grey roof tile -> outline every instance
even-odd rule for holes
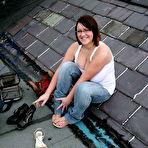
[[[28,15],[32,17],[33,17],[38,13],[43,10],[43,8],[39,6],[35,8],[34,8]]]
[[[103,17],[99,15],[95,15],[94,17],[97,22],[98,26],[100,30],[106,25],[110,22],[111,22],[111,19],[106,17]]]
[[[36,36],[41,33],[41,32],[47,28],[46,26],[41,23],[37,21],[32,21],[30,24],[30,26],[27,31],[28,32],[33,35]]]
[[[31,54],[27,52],[24,53],[32,60],[35,61],[35,57]]]
[[[148,67],[147,69],[148,65],[148,59],[146,59],[137,69],[137,71],[142,72],[140,73],[144,73],[143,74],[148,76]]]
[[[53,12],[54,13],[52,13],[43,20],[42,23],[43,23],[51,27],[53,27],[58,24],[58,23],[64,19],[65,18],[61,15]]]
[[[81,2],[85,1],[83,0],[67,0],[68,2],[74,5],[79,6]]]
[[[134,111],[138,106],[136,103],[132,102],[131,103],[131,98],[130,98],[119,92],[115,92],[117,93],[114,93],[112,97],[106,102],[102,105],[101,109],[111,117],[119,123],[122,124]],[[126,113],[125,111],[126,109]]]
[[[115,62],[115,77],[117,78],[126,70],[126,66],[123,65],[119,63]]]
[[[48,48],[48,46],[37,40],[35,42],[26,48],[26,51],[32,55],[36,58],[41,54],[47,50]]]
[[[143,89],[145,90],[143,90],[138,94],[135,96],[134,101],[141,105],[147,109],[148,109],[148,103],[147,98],[148,100],[148,86]]]
[[[107,3],[101,2],[97,5],[96,4],[96,8],[95,6],[92,11],[97,14],[99,14],[104,16],[108,15],[109,12],[117,6]]]
[[[64,9],[64,10],[60,13],[66,17],[71,18],[75,16],[73,15],[76,15],[80,10],[80,8],[70,5]]]
[[[76,22],[80,16],[85,15],[89,15],[93,16],[94,14],[89,11],[83,9],[79,9],[81,10],[76,14],[73,16],[73,18]]]
[[[132,147],[133,148],[147,148],[147,145],[143,144],[140,140],[135,137],[130,143],[130,144]]]
[[[141,108],[128,120],[128,122],[123,126],[139,139],[144,143],[147,145],[148,145],[148,135],[147,137],[148,131],[148,127],[147,129],[148,122],[148,118],[146,118],[148,111],[147,109]]]
[[[22,30],[19,32],[15,35],[14,34],[14,39],[15,41],[19,40],[24,36],[25,36],[27,32],[26,33],[26,29],[25,31],[23,30]]]
[[[25,35],[16,42],[23,48],[25,48],[32,44],[36,39],[35,37],[27,33],[26,35]]]
[[[128,4],[126,2],[122,1],[114,0],[110,0],[110,3],[114,4],[118,6],[126,7]]]
[[[123,50],[121,49],[125,48],[125,46],[127,45],[122,42],[113,38],[109,37],[108,37],[104,40],[104,44],[105,42],[110,48],[114,56],[119,52],[121,51],[119,50]]]
[[[65,3],[61,1],[58,1],[55,3],[50,7],[49,6],[49,10],[51,10],[57,13],[60,13],[68,4]]]
[[[140,48],[141,48],[148,52],[148,38],[144,41],[143,42],[140,46]]]
[[[46,0],[44,1],[39,5],[45,8],[49,8],[51,5],[55,3],[55,0]]]
[[[113,21],[115,20],[112,21],[108,24],[102,29],[101,30],[102,32],[106,34],[115,38],[117,38],[121,36],[121,34],[123,34],[128,28],[129,27],[117,21]]]
[[[107,3],[111,3],[112,0],[100,0]]]
[[[140,46],[147,38],[148,37],[148,33],[146,32],[141,31],[133,28],[130,28],[120,36],[119,39],[122,40],[122,41],[132,45],[136,47]]]
[[[148,32],[148,24],[144,29],[144,31]]]
[[[60,36],[58,39],[53,42],[53,44],[51,44],[51,47],[60,54],[63,55],[64,55],[67,50],[67,48],[74,42],[72,40],[64,36]]]
[[[129,17],[129,16],[134,12],[125,8],[119,7],[117,7],[111,11],[108,15],[110,17],[114,19],[119,21],[123,21]]]
[[[116,88],[120,91],[129,96],[132,97],[132,98],[144,88],[148,82],[148,77],[145,76],[135,71],[127,70],[117,79],[116,83],[117,81],[117,85]]]
[[[41,62],[37,59],[34,59],[35,63],[44,71],[46,72],[50,69],[47,67]]]
[[[68,33],[67,31],[67,36],[71,39],[75,41],[76,41],[75,31],[75,27],[73,27]]]
[[[122,139],[128,142],[133,136],[126,130],[125,130],[123,126],[114,120],[110,118],[107,120],[108,125],[114,129],[114,130],[118,132],[119,136],[121,136]]]
[[[58,54],[58,53],[51,49],[48,50],[37,59],[39,61],[45,65],[49,70],[50,68],[51,67],[58,61],[62,58],[62,56]]]
[[[131,46],[126,46],[115,58],[115,60],[119,62],[120,63],[121,63],[129,68],[134,69],[148,56],[148,53],[138,49],[139,48],[135,48]]]
[[[125,20],[124,23],[130,26],[134,27],[138,29],[143,30],[145,27],[146,26],[148,25],[148,17],[143,14],[142,14],[135,12]]]
[[[148,15],[148,9],[145,13],[145,15]]]
[[[75,26],[75,22],[72,20],[65,18],[58,24],[57,24],[54,28],[63,34],[64,34],[70,30],[71,28]]]
[[[33,17],[35,18],[35,19],[39,21],[41,21],[51,14],[52,12],[48,9],[46,9],[41,11]]]
[[[46,28],[45,30],[40,33],[37,37],[39,39],[43,42],[48,45],[50,45],[50,43],[54,41],[60,34],[61,33],[59,33],[55,30],[52,28]]]
[[[102,33],[100,33],[101,35],[101,40],[104,41],[108,36]]]
[[[55,72],[59,66],[62,60],[62,58],[50,67],[51,71]]]
[[[147,12],[146,11],[147,9],[139,6],[133,5],[127,5],[126,8],[127,8],[134,11],[141,13]]]
[[[82,7],[86,9],[87,10],[91,10],[97,5],[101,3],[100,1],[96,0],[90,0],[92,1],[88,0],[84,0],[80,5]]]

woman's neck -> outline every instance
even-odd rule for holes
[[[92,50],[96,47],[95,46],[92,42],[92,44],[82,45],[83,48],[87,50]]]

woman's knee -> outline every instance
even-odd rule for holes
[[[61,75],[62,78],[66,76],[68,74],[69,76],[72,66],[73,68],[72,64],[73,66],[73,62],[67,61],[68,62],[64,62],[61,66],[59,72],[59,78]]]
[[[81,83],[77,85],[76,90],[79,94],[83,94],[90,95],[89,82],[81,82]]]
[[[67,61],[63,63],[61,67],[61,69],[68,70],[72,67],[75,66],[75,63],[70,61]]]
[[[76,101],[77,101],[80,103],[78,104],[82,104],[80,105],[87,108],[90,104],[91,102],[91,96],[87,86],[87,82],[83,82],[77,85],[79,86],[76,87],[75,96]]]
[[[77,65],[76,64],[76,63],[69,61],[65,62],[64,62],[61,67],[60,71],[60,75],[64,76],[62,75],[66,76],[65,77],[69,75],[73,75],[74,73],[74,77],[81,74],[81,73]]]

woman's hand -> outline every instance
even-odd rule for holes
[[[49,94],[48,96],[45,92],[43,95],[38,98],[40,99],[38,99],[32,103],[35,104],[36,107],[40,107],[45,105],[45,104],[49,98]]]
[[[64,112],[65,108],[66,110],[71,101],[72,100],[66,97],[64,98],[57,98],[56,100],[62,101],[61,102],[61,103],[57,108],[57,110],[61,108],[62,106],[62,112]]]

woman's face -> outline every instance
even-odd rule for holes
[[[82,45],[86,45],[93,42],[93,32],[91,31],[80,23],[78,23],[77,26],[77,36],[80,41],[82,44]]]

